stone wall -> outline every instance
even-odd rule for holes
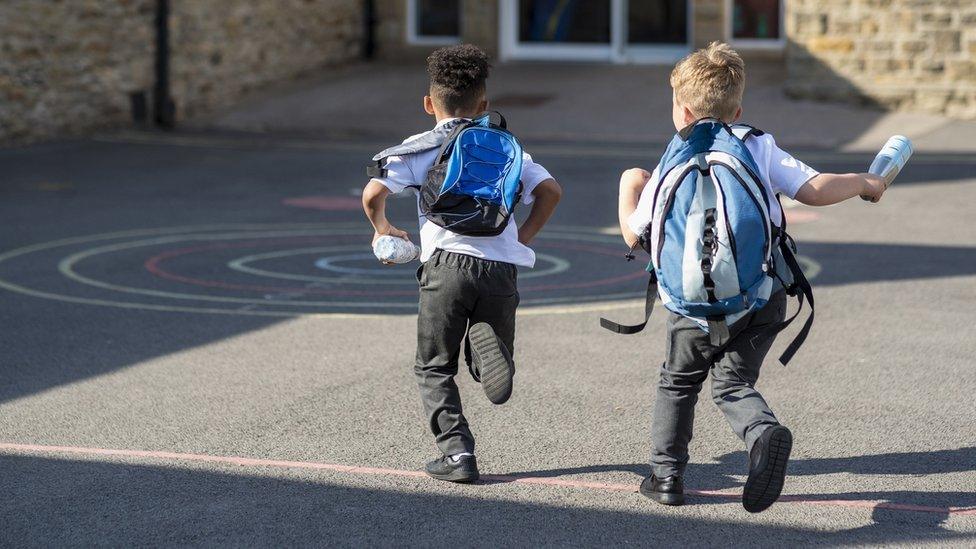
[[[50,136],[65,132],[75,133],[94,126],[108,125],[129,119],[129,91],[152,88],[154,0],[89,2],[65,1],[6,0],[0,3],[0,140]]]
[[[121,126],[131,122],[130,92],[145,91],[150,94],[154,84],[155,0],[1,0],[0,5],[0,141],[16,141],[79,134],[100,128]],[[185,116],[235,101],[252,89],[309,72],[356,57],[360,52],[362,5],[359,0],[171,0],[171,85],[179,116]]]
[[[790,40],[787,53],[787,93],[793,97],[851,101],[891,108],[917,110],[976,119],[976,0],[791,0],[787,5],[787,34]]]
[[[171,0],[172,94],[177,103],[178,114],[189,115],[231,102],[246,92],[273,82],[291,79],[357,57],[361,50],[362,20],[362,2],[355,0]]]

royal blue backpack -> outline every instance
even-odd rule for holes
[[[744,141],[763,132],[744,125],[733,128],[719,120],[705,119],[688,126],[676,135],[663,154],[657,181],[650,182],[644,192],[653,192],[652,221],[643,235],[639,235],[639,243],[652,258],[647,268],[650,275],[643,323],[629,327],[601,318],[601,326],[617,333],[631,334],[643,330],[651,313],[655,296],[671,311],[698,321],[707,328],[713,345],[722,346],[729,340],[729,324],[766,304],[778,278],[789,294],[797,297],[802,308],[804,296],[810,302],[811,312],[802,330],[779,360],[785,365],[804,341],[813,321],[813,292],[795,257],[795,243],[785,232],[785,215],[777,227],[770,218],[771,195],[758,177],[759,170]],[[800,313],[799,309],[791,318],[768,328],[774,333],[784,329]],[[789,272],[785,279],[780,273],[785,267]]]
[[[394,155],[412,154],[439,148],[436,160],[427,172],[423,183],[418,186],[421,213],[432,222],[455,233],[468,236],[492,236],[500,234],[507,226],[521,195],[522,148],[516,137],[507,130],[507,123],[500,113],[494,112],[498,117],[498,123],[491,122],[491,113],[485,113],[471,120],[460,119],[450,122],[401,145],[384,150],[373,157],[374,164],[367,168],[367,174],[374,178],[386,176],[384,165],[387,158]]]

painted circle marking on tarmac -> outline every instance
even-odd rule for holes
[[[80,284],[115,293],[146,296],[154,299],[196,302],[185,305],[162,302],[148,302],[70,294],[61,289],[51,291],[0,277],[0,288],[25,295],[71,303],[114,307],[135,310],[283,317],[307,316],[329,318],[358,318],[385,317],[389,315],[361,312],[308,310],[315,308],[414,312],[417,301],[385,301],[309,300],[307,295],[350,295],[350,290],[340,290],[330,293],[321,285],[349,283],[349,276],[337,278],[317,277],[326,280],[302,280],[310,284],[302,288],[258,287],[240,285],[255,291],[266,291],[270,294],[254,298],[239,296],[178,292],[128,286],[85,276],[75,269],[81,261],[100,259],[108,254],[186,242],[216,242],[223,250],[269,244],[307,242],[336,237],[366,237],[360,224],[337,224],[208,225],[135,230],[61,239],[32,245],[0,253],[0,265],[37,253],[50,253],[60,248],[77,249],[57,261],[57,268],[63,276]],[[639,307],[642,303],[640,290],[600,294],[556,295],[524,299],[519,315],[562,314]],[[538,247],[557,249],[610,256],[620,255],[615,237],[598,233],[601,229],[589,227],[553,227],[540,237]],[[615,284],[645,276],[639,269],[626,274],[609,276],[598,279],[574,279],[525,285],[521,291],[548,291],[576,288],[584,289]],[[539,253],[536,257],[550,264],[547,268],[520,274],[520,278],[537,278],[564,273],[570,269],[570,262],[556,255]],[[327,246],[281,250],[271,253],[283,257],[298,255],[306,251],[317,253],[352,252],[363,249],[362,245]],[[247,264],[267,254],[253,254],[227,263],[240,271],[255,268]],[[821,267],[808,258],[799,257],[810,279],[817,275]],[[271,278],[269,272],[284,278],[293,273],[278,273],[261,269],[266,272],[248,274]],[[78,250],[79,245],[102,244]],[[361,251],[357,257],[372,257]],[[412,273],[406,283],[414,284]],[[415,295],[415,290],[401,295]],[[367,297],[379,292],[366,292]],[[289,310],[273,310],[275,306]],[[206,284],[222,281],[202,281]]]
[[[346,267],[339,264],[352,261],[375,260],[375,256],[368,253],[356,253],[333,256],[323,257],[314,262],[315,267],[323,270],[341,273],[342,274],[363,275],[384,276],[400,276],[402,269],[395,266],[390,266],[382,265],[366,268]]]
[[[381,280],[356,277],[333,278],[292,273],[285,273],[258,268],[251,265],[265,260],[305,254],[320,254],[338,251],[361,251],[363,246],[348,246],[346,247],[324,247],[304,248],[249,255],[231,260],[227,265],[230,269],[258,276],[308,282],[341,282],[355,284],[383,284],[416,285],[416,281],[412,278],[397,280]],[[518,273],[521,280],[528,279],[566,272],[572,264],[568,261],[549,254],[536,253],[537,260],[550,264],[544,268],[537,268]],[[403,276],[405,270],[409,269],[412,275],[417,265],[411,262],[407,267],[378,266],[367,274],[385,276]],[[321,268],[323,259],[335,261],[335,257],[328,256],[315,262],[315,266]],[[367,253],[358,255],[375,262],[375,257]],[[334,268],[326,270],[342,271]],[[326,263],[331,267],[331,263]]]
[[[80,250],[58,260],[58,271],[73,281],[107,291],[148,296],[159,299],[208,302],[237,307],[232,309],[216,308],[209,306],[138,302],[70,294],[61,289],[52,292],[0,277],[0,288],[30,296],[67,302],[141,310],[289,317],[297,316],[362,317],[363,313],[262,310],[254,308],[271,303],[294,308],[324,307],[373,308],[388,311],[395,308],[416,309],[416,303],[328,301],[309,302],[303,299],[274,299],[274,295],[256,299],[243,297],[197,294],[131,287],[95,279],[79,273],[75,268],[79,262],[103,254],[130,250],[143,246],[158,246],[189,241],[225,241],[251,239],[291,238],[336,235],[365,236],[360,224],[301,224],[273,225],[209,225],[133,230],[70,238],[36,244],[0,253],[0,263],[6,263],[27,255],[94,243],[109,242],[102,245]],[[534,308],[523,308],[520,315],[553,314],[624,308],[634,306],[628,302],[606,302],[639,297],[639,292],[617,292],[597,295],[563,296],[524,299],[522,303]],[[615,240],[602,235],[582,232],[578,229],[551,228],[540,240],[567,240],[575,243],[616,244]],[[568,262],[556,256],[540,254],[542,260],[552,257],[550,269],[553,273],[569,270]],[[575,282],[564,285],[570,287],[615,283],[619,277],[608,277],[601,281]],[[617,255],[617,251],[604,248],[601,252],[607,255]],[[533,278],[531,270],[522,274],[522,278]],[[118,240],[135,238],[136,242]],[[365,314],[369,317],[386,315]]]

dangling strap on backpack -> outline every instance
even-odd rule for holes
[[[795,243],[789,244],[794,241],[785,231],[777,230],[779,243],[778,245],[784,259],[785,264],[789,268],[793,278],[793,283],[787,287],[784,283],[784,288],[788,295],[798,297],[798,309],[791,317],[777,324],[771,326],[760,335],[776,335],[791,324],[799,315],[803,307],[804,299],[809,302],[810,313],[802,328],[780,357],[779,360],[785,367],[805,341],[812,326],[815,314],[814,298],[812,288],[795,256]]]
[[[376,154],[372,159],[372,163],[367,166],[366,175],[372,178],[381,178],[386,177],[387,173],[385,166],[386,159],[391,156],[413,154],[440,148],[452,135],[459,126],[469,124],[470,120],[458,119],[447,122],[443,125],[425,133],[413,140],[386,149]]]
[[[780,324],[770,328],[774,334],[783,330],[798,316],[803,307],[805,297],[809,303],[810,312],[802,328],[780,357],[779,360],[785,367],[792,358],[807,337],[813,323],[815,314],[815,308],[812,287],[803,272],[801,267],[797,261],[794,253],[787,241],[791,237],[780,238],[779,246],[786,264],[792,274],[794,281],[792,285],[786,289],[788,295],[797,296],[799,307],[794,315]]]
[[[644,321],[635,325],[625,325],[614,322],[602,317],[600,319],[600,323],[601,327],[616,333],[628,335],[638,333],[644,329],[653,310],[654,302],[658,293],[658,282],[656,274],[652,271],[650,274],[645,300],[645,314]]]

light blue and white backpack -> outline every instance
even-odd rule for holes
[[[785,215],[778,227],[770,218],[770,202],[775,199],[761,182],[757,165],[745,145],[745,139],[763,132],[744,125],[733,127],[714,119],[706,119],[690,125],[677,134],[667,148],[661,161],[657,179],[643,192],[654,192],[652,221],[638,242],[652,257],[647,269],[650,273],[644,323],[628,327],[602,318],[601,326],[617,333],[630,334],[643,330],[651,313],[656,294],[668,310],[697,321],[708,331],[713,345],[722,346],[729,340],[729,325],[751,311],[765,306],[774,287],[774,279],[779,279],[790,296],[797,296],[801,309],[806,296],[812,310],[801,331],[779,359],[786,364],[806,338],[814,318],[812,290],[795,257],[795,244],[785,231]],[[774,333],[784,329],[800,313],[799,309],[791,318],[768,328]],[[787,281],[777,273],[777,266],[788,269]]]

